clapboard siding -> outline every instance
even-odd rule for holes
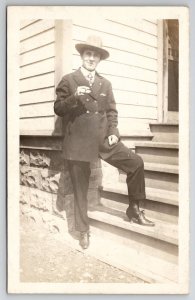
[[[28,132],[29,130],[29,134],[33,131],[35,134],[36,130],[38,134],[38,131],[53,131],[54,129],[54,115],[47,117],[37,117],[22,119],[20,119],[20,129],[23,131]]]
[[[157,109],[154,107],[137,106],[131,105],[127,104],[129,105],[118,104],[117,107],[119,117],[126,118],[136,118],[155,119],[157,116]]]
[[[125,52],[118,49],[109,49],[107,48],[110,54],[110,56],[108,59],[109,62],[111,62],[126,65],[130,67],[130,66],[139,67],[143,69],[154,71],[158,72],[157,71],[157,64],[156,60],[149,58],[137,55],[137,54]],[[79,55],[74,50],[73,55],[74,55],[73,59],[74,63],[74,67],[77,61],[78,63],[78,65],[77,66],[81,64],[81,61]],[[101,68],[101,63],[98,67],[99,71]],[[74,41],[76,45],[77,42],[78,41]]]
[[[38,61],[44,60],[55,56],[55,45],[53,44],[49,44],[51,45],[46,45],[42,47],[20,55],[20,66],[24,66],[28,64],[36,63]]]
[[[99,64],[98,71],[101,75],[106,77],[112,84],[114,95],[116,100],[119,117],[119,130],[122,135],[132,134],[134,132],[144,132],[149,131],[149,122],[157,121],[157,104],[158,72],[157,61],[158,57],[157,38],[157,20],[135,19],[124,20],[121,16],[121,20],[108,19],[101,22],[90,21],[82,19],[73,21],[71,50],[67,59],[72,60],[72,70],[77,69],[81,63],[80,57],[78,53],[75,49],[75,44],[81,42],[85,41],[88,35],[92,34],[101,35],[104,46],[110,53],[110,57],[105,61]],[[21,129],[30,130],[54,130],[55,118],[54,120],[53,103],[55,101],[56,69],[56,50],[60,41],[56,42],[55,20],[35,20],[23,20],[20,25],[21,30],[20,43],[20,107]]]
[[[40,74],[51,72],[55,70],[55,61],[54,57],[52,57],[39,62],[35,62],[34,64],[27,65],[20,68],[20,79],[25,79],[23,78],[31,77],[37,75],[42,75]]]
[[[152,95],[156,95],[157,93],[157,86],[156,84],[143,81],[135,79],[133,79],[125,77],[119,77],[110,75],[106,75],[107,79],[111,81],[113,88],[115,89],[137,92],[144,93]]]
[[[157,36],[157,23],[153,23],[149,22],[148,21],[143,19],[141,23],[140,20],[136,19],[130,19],[132,18],[126,19],[124,21],[124,17],[123,19],[115,21],[111,20],[112,19],[106,19],[112,24],[114,21],[117,24],[117,23],[127,27],[129,26],[130,27],[136,29],[140,31],[145,32],[151,35]]]
[[[157,24],[157,19],[143,19],[143,20],[152,24],[158,25]]]
[[[20,124],[21,130],[25,130],[25,132],[32,131],[54,130],[54,124],[55,118],[53,108],[53,104],[55,97],[55,20],[30,20],[29,23],[25,21],[21,22],[20,39]]]
[[[104,47],[107,48],[111,48],[118,49],[119,46],[121,51],[122,50],[128,52],[134,53],[147,57],[153,58],[157,59],[157,45],[153,46],[146,44],[147,40],[140,42],[142,41],[136,42],[138,41],[128,39],[124,37],[117,36],[111,35],[108,33],[103,32],[99,33],[100,32],[95,32],[91,29],[75,26],[76,31],[75,29],[74,39],[81,42],[86,40],[86,36],[93,34],[93,31],[97,36],[97,34],[101,35],[102,39],[106,42],[104,42]],[[152,36],[155,40],[157,38],[153,36]]]
[[[52,72],[48,74],[44,74],[37,76],[20,80],[20,92],[28,91],[31,90],[40,89],[42,88],[54,86],[54,72]]]
[[[24,28],[21,30],[20,39],[21,41],[25,40],[29,38],[32,38],[33,36],[42,34],[43,32],[47,30],[55,28],[54,27],[54,20],[39,20],[39,22],[34,23],[33,26],[29,26]]]
[[[138,30],[127,25],[124,25],[114,21],[114,19],[111,23],[110,21],[106,20],[103,22],[99,22],[98,24],[86,22],[77,20],[77,21],[73,23],[76,28],[77,26],[77,29],[75,34],[81,38],[92,33],[93,32],[102,36],[102,37],[105,41],[104,46],[110,46],[108,45],[111,41],[112,44],[112,37],[114,36],[116,40],[122,42],[122,44],[129,41],[129,42],[132,41],[138,44],[139,43],[145,45],[158,48],[157,47],[157,43],[156,36],[147,33],[140,30]]]
[[[20,25],[20,29],[23,29],[28,26],[32,25],[32,24],[40,21],[40,19],[29,19],[25,20],[21,20]]]
[[[117,101],[118,104],[130,104],[148,106],[152,107],[156,107],[156,96],[154,95],[150,95],[128,91],[122,91],[113,89],[114,96]]]
[[[119,129],[122,134],[126,134],[131,127],[130,134],[132,130],[149,131],[149,122],[155,122],[158,116],[157,111],[158,73],[158,52],[157,43],[158,41],[157,20],[132,20],[134,19],[124,20],[121,17],[121,21],[112,19],[105,20],[99,23],[91,21],[75,20],[73,24],[73,45],[85,41],[88,35],[94,34],[101,36],[105,49],[109,50],[110,56],[106,61],[100,63],[97,70],[101,75],[106,77],[111,82],[117,106],[119,117]],[[73,51],[73,70],[77,69],[81,62],[78,54],[74,46]]]
[[[41,117],[50,116],[54,115],[53,105],[54,101],[50,101],[52,102],[36,103],[29,105],[24,105],[20,106],[20,117],[23,118]]]
[[[20,43],[20,52],[21,54],[26,52],[31,51],[34,49],[36,49],[52,43],[54,42],[55,38],[55,32],[54,28],[51,29],[45,32],[40,33],[39,35],[33,36],[32,37],[25,40]]]
[[[41,102],[45,102],[54,100],[55,96],[55,92],[53,87],[49,87],[51,88],[46,88],[39,90],[27,91],[20,94],[20,103],[21,105],[26,104],[32,104]]]
[[[138,135],[143,135],[148,132],[149,132],[150,128],[149,127],[149,121],[151,122],[152,120],[145,119],[141,118],[125,118],[119,117],[118,120],[118,124],[119,132],[121,136]]]
[[[113,62],[109,60],[105,60],[104,63],[99,65],[97,69],[97,70],[103,74],[107,75],[124,76],[124,74],[130,78],[147,81],[154,83],[157,83],[157,76],[156,71],[147,70],[137,66],[132,66],[115,62]],[[78,65],[80,64],[80,57],[76,57],[76,58],[73,63],[73,68],[74,70],[78,69]]]

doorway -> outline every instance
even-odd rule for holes
[[[179,107],[179,24],[178,20],[166,20],[164,23],[164,29],[166,33],[165,35],[164,48],[165,46],[164,53],[164,63],[166,76],[165,77],[165,83],[164,81],[166,91],[165,92],[166,96],[164,99],[164,114],[163,112],[164,118],[164,122],[169,123],[178,123]]]

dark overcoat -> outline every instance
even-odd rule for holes
[[[64,134],[63,147],[63,155],[65,159],[84,161],[91,161],[95,160],[99,157],[106,159],[110,157],[117,152],[126,152],[129,150],[120,141],[119,133],[117,128],[118,122],[118,115],[112,89],[111,84],[108,80],[101,76],[96,71],[94,83],[91,88],[91,93],[80,96],[74,96],[78,86],[89,86],[88,82],[82,73],[80,69],[64,76],[58,85],[56,89],[57,98],[54,104],[54,110],[57,115],[63,118],[63,130]],[[110,146],[108,142],[108,136],[115,134],[119,138],[119,142],[117,144]]]

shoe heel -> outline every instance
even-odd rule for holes
[[[131,210],[128,208],[127,207],[126,214],[128,218],[130,223],[133,223],[133,220],[134,216],[132,210]]]

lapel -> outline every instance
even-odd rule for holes
[[[102,86],[102,83],[103,77],[96,72],[95,77],[94,83],[93,83],[92,88],[92,92],[91,94],[95,97],[93,98],[98,98],[99,92]]]
[[[74,79],[78,86],[88,86],[89,88],[89,83],[82,73],[80,69],[76,70],[73,74]]]
[[[100,89],[101,89],[103,77],[96,72],[95,75],[95,79],[93,84],[91,88],[91,93],[89,94],[93,97],[91,98],[98,98],[98,94]],[[86,86],[90,87],[89,84],[89,83],[82,73],[80,69],[79,69],[74,72],[73,77],[78,86]]]

